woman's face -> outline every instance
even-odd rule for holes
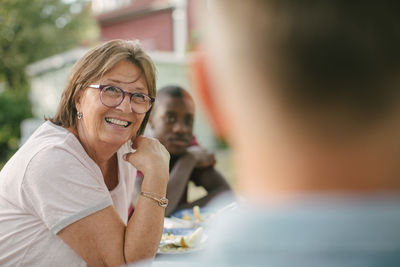
[[[87,88],[80,93],[76,103],[77,110],[83,114],[82,119],[77,121],[79,139],[87,146],[95,147],[99,145],[114,146],[118,148],[134,136],[138,130],[146,114],[139,114],[132,112],[130,105],[130,98],[127,94],[119,106],[112,108],[103,105],[100,98],[100,89],[94,88]],[[111,85],[119,88],[125,91],[135,93],[143,93],[148,95],[148,88],[144,77],[140,69],[134,64],[128,61],[123,60],[118,63],[98,81],[93,82],[92,84]]]

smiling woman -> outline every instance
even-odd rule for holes
[[[55,116],[44,123],[9,161],[0,173],[0,266],[24,266],[28,265],[43,266],[119,266],[125,263],[153,257],[158,247],[162,232],[165,208],[168,202],[165,197],[168,180],[169,153],[157,140],[141,136],[146,125],[156,93],[154,64],[136,42],[113,40],[92,49],[74,65]],[[143,192],[137,204],[134,215],[128,220],[128,211],[137,170],[141,171],[145,177],[142,188]]]

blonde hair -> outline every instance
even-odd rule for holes
[[[93,82],[99,79],[110,70],[119,62],[123,60],[129,61],[139,67],[146,81],[150,97],[156,97],[156,87],[155,66],[151,59],[142,49],[138,41],[112,40],[95,47],[90,50],[74,64],[69,76],[66,87],[64,90],[55,116],[47,119],[56,124],[67,128],[71,127],[76,128],[76,118],[77,110],[75,104],[76,97],[80,91],[85,89]],[[145,129],[151,110],[146,113],[146,115],[136,135],[142,135]]]

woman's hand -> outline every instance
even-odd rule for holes
[[[187,152],[193,156],[195,158],[196,162],[196,168],[203,168],[211,166],[215,164],[216,162],[214,154],[199,146],[192,146],[188,148],[187,147]]]
[[[169,166],[170,154],[162,144],[156,139],[148,137],[141,136],[137,136],[133,141],[132,148],[136,150],[135,152],[125,154],[124,159],[132,164],[134,167],[142,172],[144,176],[144,182],[143,180],[142,190],[157,193],[156,191],[159,191],[159,186],[163,187],[167,185],[169,177]]]

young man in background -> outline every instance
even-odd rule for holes
[[[170,177],[167,189],[167,196],[169,203],[166,209],[166,216],[170,215],[175,211],[196,206],[197,205],[201,207],[205,205],[216,196],[224,192],[230,191],[230,186],[220,172],[214,168],[215,160],[214,154],[199,146],[196,141],[193,135],[193,126],[195,111],[194,101],[188,92],[179,86],[172,85],[161,88],[157,93],[157,99],[152,111],[149,123],[150,132],[153,137],[158,139],[167,149],[171,155],[170,164]],[[207,191],[207,195],[193,202],[188,202],[188,184],[191,180],[196,186],[201,186]],[[141,179],[137,178],[136,188],[140,188]]]

